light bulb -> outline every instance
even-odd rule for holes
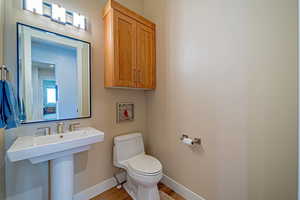
[[[25,0],[24,3],[24,9],[25,9],[34,13],[36,13],[42,15],[43,15],[43,1],[41,0]]]
[[[65,8],[62,7],[56,4],[52,4],[52,19],[55,21],[63,23],[66,23],[66,12]]]
[[[86,23],[85,16],[81,15],[77,13],[73,12],[73,25],[77,27],[85,30],[86,28]]]

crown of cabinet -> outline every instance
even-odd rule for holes
[[[155,30],[155,24],[150,21],[125,7],[113,0],[110,0],[105,7],[103,15],[105,36],[104,40],[105,48],[105,87],[110,88],[124,88],[143,89],[148,90],[155,89],[156,83],[156,63]]]

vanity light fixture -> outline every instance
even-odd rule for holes
[[[24,9],[32,12],[38,14],[43,15],[43,1],[41,0],[24,0]]]
[[[86,28],[86,21],[85,16],[79,14],[75,12],[73,12],[73,24],[74,26],[85,30]]]
[[[61,6],[56,4],[52,4],[52,18],[55,22],[56,21],[60,23],[64,23],[65,25],[66,21],[66,9]]]
[[[49,18],[58,23],[66,25],[70,25],[75,27],[79,29],[87,30],[87,25],[86,27],[87,22],[87,18],[84,16],[78,13],[71,11],[67,10],[63,7],[60,5],[47,2],[46,2],[42,0],[23,0],[23,6],[24,10],[27,10],[37,14],[39,14]]]

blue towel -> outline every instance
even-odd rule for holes
[[[0,128],[10,129],[12,128],[16,128],[20,124],[18,103],[13,91],[12,86],[9,82],[5,81],[0,81]]]

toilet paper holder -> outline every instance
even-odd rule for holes
[[[196,144],[201,145],[202,142],[200,138],[194,138],[192,141],[192,145]],[[180,139],[182,142],[184,139],[188,139],[189,137],[189,136],[185,134],[184,133]]]

